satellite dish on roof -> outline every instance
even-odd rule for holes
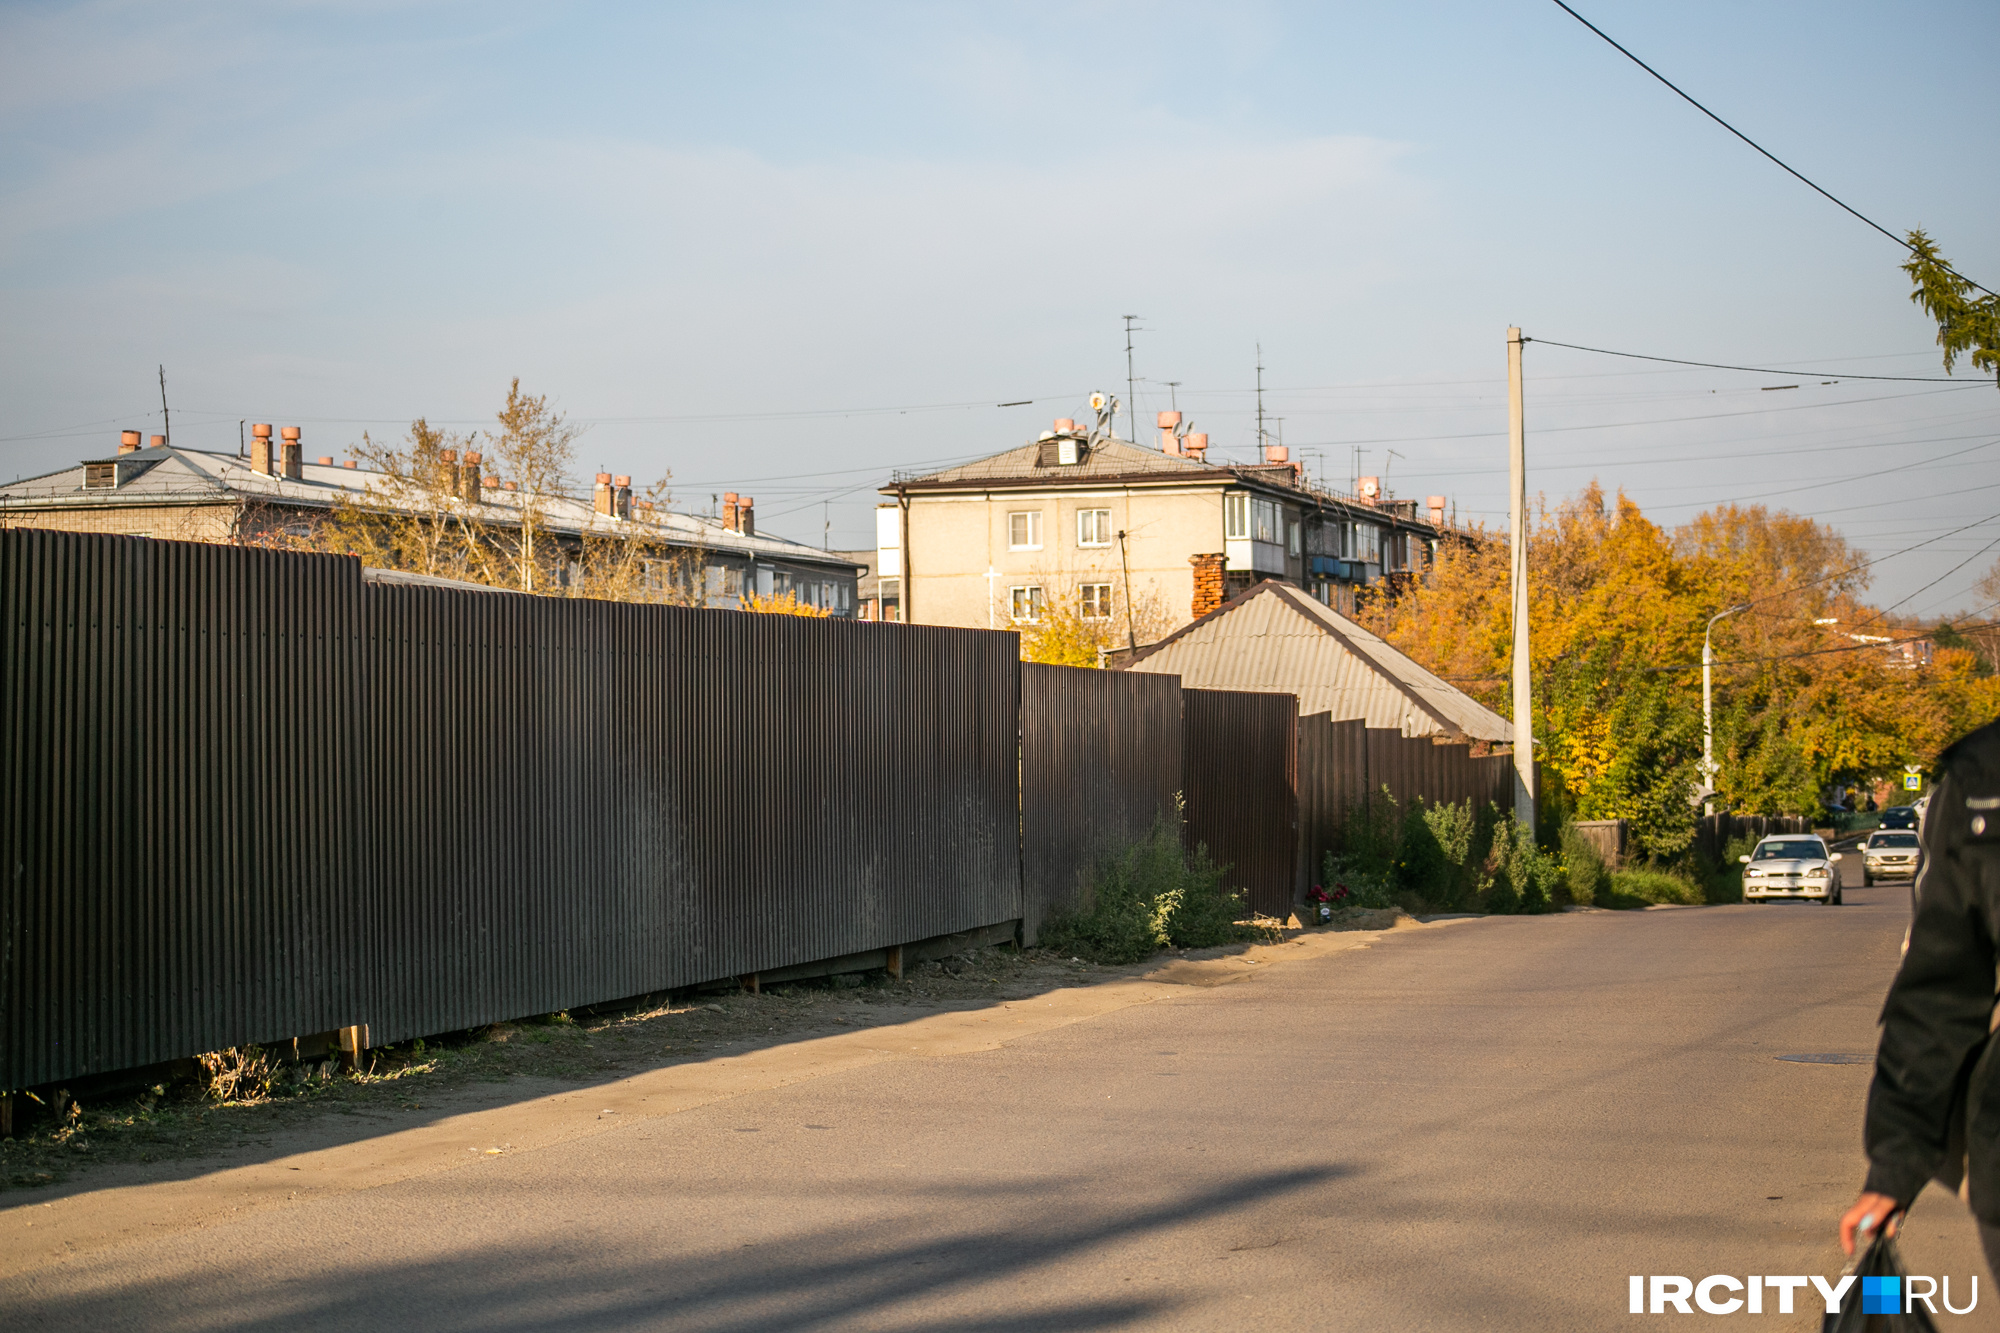
[[[1094,412],[1103,412],[1109,400],[1106,394],[1100,391],[1091,393],[1089,401],[1090,405]]]

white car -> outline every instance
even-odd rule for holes
[[[1894,878],[1914,878],[1919,866],[1921,855],[1919,834],[1914,831],[1890,830],[1870,834],[1863,847],[1864,873],[1862,884],[1864,888],[1875,881]]]
[[[1832,863],[1841,859],[1841,853],[1830,853],[1822,839],[1815,835],[1779,835],[1761,840],[1750,854],[1738,858],[1745,866],[1743,873],[1743,895],[1746,902],[1795,899],[1837,906],[1842,902],[1840,881]]]

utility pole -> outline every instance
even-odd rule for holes
[[[159,380],[162,400],[163,432],[164,441],[166,445],[171,446],[171,434],[163,363],[159,368]]]
[[[1137,443],[1135,374],[1132,335],[1134,331],[1134,323],[1140,316],[1128,314],[1122,317],[1125,323],[1126,347],[1128,366],[1128,396],[1126,402],[1129,428],[1132,442]]]
[[[1507,329],[1509,392],[1511,562],[1512,621],[1512,683],[1516,821],[1533,835],[1536,815],[1535,782],[1531,706],[1524,407],[1522,355],[1524,340],[1518,326]]]
[[[1712,795],[1718,769],[1713,758],[1712,741],[1711,635],[1714,624],[1720,619],[1749,609],[1748,603],[1733,606],[1717,613],[1709,619],[1704,635],[1702,662],[1704,744],[1701,771],[1705,792]],[[1716,814],[1714,801],[1705,797],[1704,815]]]

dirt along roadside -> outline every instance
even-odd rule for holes
[[[293,1100],[207,1108],[199,1125],[149,1146],[136,1137],[63,1179],[0,1193],[0,1278],[32,1271],[90,1251],[435,1172],[474,1169],[491,1157],[522,1153],[741,1095],[888,1061],[975,1052],[1134,1005],[1191,998],[1212,987],[1248,981],[1271,968],[1369,946],[1385,936],[1434,928],[1400,917],[1348,923],[1389,928],[1292,932],[1274,943],[1165,955],[1131,967],[1097,966],[1035,950],[987,949],[925,965],[903,978],[719,996],[598,1020],[495,1025],[453,1047],[401,1048],[377,1054],[374,1072],[327,1079],[327,1090]]]

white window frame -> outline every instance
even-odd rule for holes
[[[1247,540],[1250,535],[1249,512],[1249,495],[1241,492],[1224,493],[1223,501],[1225,540]]]
[[[1302,525],[1296,520],[1288,516],[1284,519],[1287,532],[1287,544],[1289,555],[1296,558],[1302,555]]]
[[[1087,620],[1110,620],[1113,616],[1112,584],[1107,583],[1080,584],[1078,603],[1080,618]]]
[[[1039,623],[1046,608],[1045,594],[1041,585],[1016,585],[1009,588],[1009,601],[1010,619],[1016,623]]]
[[[1009,550],[1042,550],[1042,510],[1012,511],[1007,513],[1007,531]]]
[[[1107,508],[1091,508],[1077,510],[1077,546],[1085,548],[1109,547],[1112,543],[1111,509]]]
[[[1255,497],[1252,507],[1252,540],[1276,545],[1280,540],[1280,511],[1277,502],[1263,497]]]

